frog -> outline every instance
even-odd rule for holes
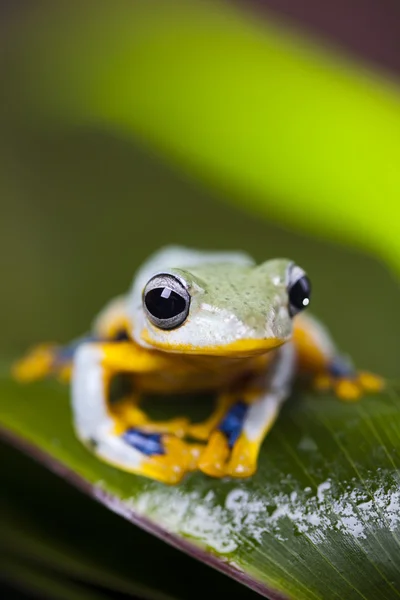
[[[85,334],[65,345],[51,342],[37,345],[14,363],[12,370],[15,379],[23,383],[52,376],[69,383],[73,428],[81,443],[100,460],[123,471],[170,485],[178,485],[190,472],[199,471],[208,477],[245,479],[254,476],[258,468],[260,450],[299,378],[305,379],[319,394],[331,390],[339,400],[352,402],[384,388],[384,378],[369,372],[357,370],[350,359],[339,351],[326,327],[308,310],[312,294],[311,280],[305,270],[290,258],[270,258],[258,264],[247,252],[236,250],[206,250],[170,244],[151,254],[138,269],[127,292],[111,299],[99,312]],[[165,395],[211,393],[214,398],[213,408],[205,420],[193,422],[183,414],[161,422],[150,418],[144,409],[146,394]],[[132,385],[128,393],[111,402],[112,381],[120,374],[126,375]]]

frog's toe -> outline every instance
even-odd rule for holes
[[[315,376],[312,382],[312,386],[315,391],[323,392],[331,390],[334,384],[334,378],[327,373],[322,373]]]
[[[245,434],[241,434],[234,446],[232,450],[231,456],[226,468],[226,475],[233,477],[243,478],[252,476],[257,471],[257,459],[259,447],[260,444],[255,442],[250,442]]]
[[[385,379],[375,374],[368,372],[362,371],[358,373],[358,381],[364,392],[378,392],[383,390],[386,386]]]
[[[363,396],[363,391],[356,378],[352,379],[348,378],[341,378],[333,382],[333,389],[337,397],[341,400],[350,402],[359,400]]]
[[[122,438],[126,444],[138,451],[142,454],[142,459],[139,464],[135,467],[134,472],[141,475],[172,485],[180,482],[187,472],[193,471],[197,467],[197,463],[200,453],[200,447],[195,444],[188,444],[177,437],[173,435],[145,431],[142,429],[129,429],[123,434]]]
[[[209,476],[216,477],[223,477],[225,474],[225,465],[230,453],[230,450],[227,438],[221,431],[217,430],[212,433],[206,446],[200,455],[198,462],[198,469]]]
[[[336,394],[341,400],[348,401],[358,400],[368,393],[375,393],[384,389],[385,385],[384,379],[374,374],[366,372],[359,372],[355,374],[353,378],[342,378],[334,382],[334,389]]]
[[[212,434],[206,447],[201,454],[198,463],[198,469],[210,476],[219,478],[227,476],[230,477],[243,478],[252,476],[257,471],[257,458],[260,443],[254,442],[250,442],[245,434],[241,434],[232,446],[229,445],[229,441],[222,431],[216,430]]]

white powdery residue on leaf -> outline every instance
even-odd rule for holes
[[[315,496],[311,497],[306,496],[303,489],[303,491],[295,494],[291,493],[290,495],[280,494],[275,499],[277,507],[270,517],[270,524],[276,528],[281,519],[285,518],[289,520],[298,532],[306,535],[315,543],[322,541],[324,537],[323,532],[329,525],[329,519],[324,511],[320,507],[318,497]]]
[[[227,554],[233,552],[237,547],[237,542],[231,526],[226,519],[226,514],[222,507],[217,506],[213,508],[205,505],[199,504],[193,510],[183,524],[181,528],[182,533],[192,536],[198,539],[221,554]]]
[[[400,490],[396,489],[387,491],[380,489],[375,494],[376,498],[375,499],[377,505],[381,512],[383,512],[391,530],[392,531],[397,528],[400,524]]]
[[[371,499],[370,501],[364,502],[360,502],[362,503],[358,504],[358,508],[360,511],[367,512],[367,513],[372,510],[373,506],[373,503]]]
[[[369,492],[358,487],[353,488],[348,486],[345,493],[339,498],[333,501],[333,510],[338,519],[336,527],[339,531],[349,534],[357,538],[367,539],[367,532],[371,532],[378,528],[388,528],[392,533],[400,523],[400,491],[395,487],[377,487],[376,482],[373,478],[368,483]],[[357,479],[352,483],[357,484]],[[381,472],[380,477],[385,476]]]
[[[350,533],[353,537],[360,538],[365,538],[367,537],[365,533],[365,527],[363,523],[356,514],[352,516],[345,516],[341,518],[342,530],[347,533]]]
[[[239,489],[232,490],[226,499],[225,508],[229,512],[232,525],[244,535],[260,543],[264,534],[271,534],[281,541],[287,541],[293,532],[287,529],[288,521],[296,531],[306,535],[314,544],[328,541],[326,535],[334,529],[347,536],[359,539],[366,539],[368,533],[374,531],[377,527],[388,527],[392,532],[400,523],[400,491],[395,487],[384,490],[380,488],[374,493],[372,499],[365,489],[358,487],[359,481],[352,481],[338,498],[338,490],[334,490],[330,479],[319,484],[315,495],[310,494],[310,487],[288,493],[277,493],[272,490],[261,497],[252,496],[246,491]],[[377,488],[372,479],[370,485],[372,489]]]
[[[331,489],[331,482],[328,480],[319,485],[317,489],[317,499],[321,504],[324,500],[324,496],[327,491]]]
[[[195,502],[199,500],[196,494],[186,494],[177,493],[171,494],[170,489],[159,489],[155,492],[151,491],[147,491],[140,494],[136,501],[135,507],[137,512],[142,515],[152,517],[165,527],[167,530],[174,531],[179,527],[189,509],[191,500]]]
[[[306,534],[316,542],[321,539],[321,529],[329,525],[329,520],[319,508],[315,497],[309,499],[309,492],[304,490],[294,490],[289,494],[277,493],[272,490],[262,497],[252,496],[246,491],[237,488],[231,491],[226,498],[225,507],[229,514],[229,520],[234,528],[244,536],[260,543],[264,534],[270,534],[282,541],[287,541],[287,538],[282,531],[283,519],[289,520],[299,532]]]
[[[227,496],[225,502],[225,507],[228,519],[234,531],[242,533],[260,543],[264,531],[260,524],[268,514],[266,509],[265,498],[251,497],[249,492],[238,488],[231,491]]]
[[[120,500],[104,493],[100,481],[95,491],[96,498],[127,519],[134,513],[148,517],[172,533],[189,537],[218,553],[227,555],[235,551],[243,542],[257,546],[269,535],[283,542],[290,540],[296,532],[304,534],[313,544],[330,543],[332,531],[361,541],[381,528],[392,531],[400,526],[400,490],[395,482],[383,473],[370,473],[367,479],[367,488],[361,487],[358,478],[345,483],[339,488],[329,479],[320,483],[314,492],[310,487],[301,488],[294,480],[278,481],[256,491],[247,490],[245,484],[239,483],[229,490],[222,506],[219,495],[212,490],[203,493],[199,490],[186,491],[168,487],[149,488],[134,498]],[[287,490],[282,491],[283,484]]]
[[[236,537],[230,524],[227,520],[227,514],[223,507],[216,505],[214,492],[210,491],[202,498],[198,492],[182,493],[168,489],[163,490],[159,489],[156,493],[152,492],[145,492],[140,495],[136,503],[136,509],[139,513],[153,518],[170,532],[192,537],[221,554],[227,554],[233,552],[237,547]]]

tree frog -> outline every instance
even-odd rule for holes
[[[307,310],[311,297],[311,283],[305,271],[292,260],[276,258],[257,264],[246,253],[201,251],[177,246],[168,246],[153,254],[138,271],[127,294],[115,298],[106,305],[94,321],[89,334],[65,346],[46,344],[34,348],[13,366],[14,376],[21,382],[52,375],[70,380],[73,421],[77,437],[102,460],[123,470],[170,484],[176,484],[189,472],[197,469],[212,477],[250,478],[256,471],[260,446],[273,426],[297,376],[305,373],[317,389],[332,389],[340,399],[350,401],[383,388],[384,381],[374,374],[356,371],[337,351],[327,331]],[[185,416],[162,422],[151,420],[140,406],[140,398],[145,393],[172,394],[201,390],[214,392],[216,400],[214,410],[204,422],[192,423]],[[120,373],[126,374],[133,384],[132,393],[114,402],[110,401],[111,381]]]

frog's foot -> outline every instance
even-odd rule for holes
[[[290,384],[294,371],[294,354],[292,345],[287,345],[278,350],[267,377],[257,378],[249,387],[244,390],[239,398],[236,396],[211,434],[207,444],[200,456],[198,462],[198,468],[205,473],[214,477],[222,477],[226,476],[242,478],[249,477],[256,472],[259,452],[264,439],[275,423],[282,405],[290,391]]]
[[[116,402],[111,401],[111,387],[112,377],[120,372],[131,373],[153,370],[159,367],[159,356],[145,355],[131,343],[117,342],[119,343],[88,343],[81,346],[75,354],[72,383],[72,405],[75,431],[77,436],[98,458],[123,470],[171,484],[179,482],[186,473],[196,468],[200,447],[196,444],[190,444],[171,433],[185,429],[182,420],[162,423],[153,423],[137,405],[134,397]]]
[[[78,347],[84,342],[91,338],[87,334],[81,338],[75,340],[63,346],[53,343],[46,343],[35,346],[23,357],[12,365],[12,376],[18,381],[22,383],[27,383],[53,376],[57,377],[62,382],[70,382],[72,374],[72,363],[74,354]]]
[[[118,401],[113,407],[112,411],[115,424],[115,434],[121,434],[128,429],[140,427],[143,432],[154,433],[168,433],[180,438],[185,437],[189,427],[189,420],[185,417],[180,417],[164,421],[154,421],[149,418],[147,414],[138,407],[138,397],[128,397]]]
[[[372,373],[361,371],[355,371],[352,367],[347,365],[341,358],[336,358],[329,366],[327,371],[317,374],[313,381],[313,388],[319,391],[328,391],[332,390],[339,399],[345,401],[357,401],[363,396],[368,393],[375,393],[384,389],[385,385],[384,379]]]
[[[219,478],[224,476],[241,477],[248,477],[255,474],[259,449],[265,434],[265,429],[258,435],[254,441],[250,441],[245,431],[251,412],[251,405],[242,399],[231,406],[217,427],[211,434],[209,440],[198,461],[198,469],[210,476]],[[259,425],[264,425],[260,420]]]
[[[54,344],[49,343],[39,345],[30,350],[24,357],[14,363],[11,370],[13,378],[22,383],[26,383],[42,379],[53,373],[53,367],[58,351],[58,347]]]
[[[91,440],[91,446],[96,455],[104,461],[125,471],[150,478],[171,485],[179,483],[185,474],[196,469],[201,448],[195,444],[188,444],[173,435],[143,431],[141,428],[129,428],[122,435],[118,436],[113,432],[98,436]]]

